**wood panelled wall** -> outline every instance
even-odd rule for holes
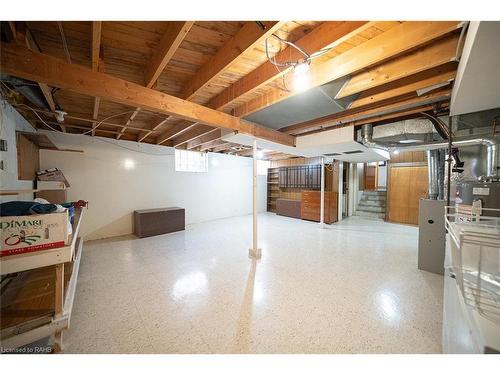
[[[426,155],[422,150],[417,152],[401,152],[397,155],[391,154],[388,171],[387,210],[387,220],[392,222],[418,225],[419,199],[427,197],[428,187],[428,175]]]
[[[282,167],[304,165],[312,165],[321,163],[320,157],[308,158],[295,158],[271,161],[270,169],[268,173],[268,211],[274,212],[276,199],[281,198],[297,200],[301,200],[302,191],[308,189],[296,188],[280,188],[274,183],[269,183],[274,173],[277,173],[277,168]],[[338,192],[338,163],[335,163],[331,166],[326,166],[325,181],[325,191]]]

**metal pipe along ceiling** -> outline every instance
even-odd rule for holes
[[[481,144],[487,147],[487,177],[498,177],[498,140],[493,137],[477,137],[472,136],[453,139],[451,144],[455,147],[463,147]],[[396,147],[388,147],[385,145],[377,142],[372,139],[373,132],[373,128],[371,124],[367,124],[362,126],[362,142],[365,146],[373,148],[380,148],[386,150],[419,151],[424,151],[442,149],[446,149],[448,146],[448,141],[423,143],[414,145],[403,145]]]

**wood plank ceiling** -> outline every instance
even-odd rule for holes
[[[75,90],[61,82],[54,89],[43,82],[38,83],[48,103],[45,109],[36,108],[37,112],[47,123],[64,131],[197,150],[249,154],[240,147],[220,140],[225,133],[222,127],[231,128],[237,119],[221,117],[228,124],[206,121],[205,114],[212,117],[211,109],[239,117],[243,117],[295,95],[291,89],[293,76],[292,68],[278,68],[266,56],[265,41],[269,39],[269,54],[279,62],[300,60],[301,54],[293,47],[270,38],[272,34],[297,45],[309,53],[325,51],[310,64],[311,88],[347,76],[351,77],[336,97],[341,98],[356,94],[357,98],[344,112],[285,127],[278,132],[251,128],[251,132],[288,143],[287,138],[338,126],[355,126],[370,122],[377,124],[402,118],[422,116],[422,112],[446,113],[463,41],[462,22],[333,21],[321,22],[237,22],[118,22],[114,21],[92,22],[31,22],[9,22],[10,41],[1,44],[15,43],[70,64],[82,66],[101,76],[104,85],[116,78],[206,107],[208,111],[187,107],[194,114],[188,116],[144,102],[148,106],[130,105],[141,101],[126,101],[105,91]],[[18,106],[27,119],[40,128],[46,127],[26,107]],[[67,112],[64,124],[57,123],[52,113],[56,107]],[[284,155],[268,152],[269,157],[278,158]]]

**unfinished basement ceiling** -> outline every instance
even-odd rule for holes
[[[347,76],[328,83],[321,86],[315,87],[265,108],[246,117],[245,119],[265,126],[274,129],[279,129],[283,127],[337,113],[341,112],[347,109],[349,105],[358,95],[354,95],[343,99],[334,99],[337,94],[350,77]]]

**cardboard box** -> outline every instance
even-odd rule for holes
[[[37,180],[40,181],[57,181],[65,183],[65,187],[70,187],[69,183],[62,172],[56,168],[52,168],[54,169],[49,169],[37,172]]]
[[[38,215],[16,216],[0,217],[1,239],[1,244],[0,257],[12,255],[32,252],[65,246],[68,241],[68,212],[57,213]]]
[[[37,198],[41,198],[46,199],[49,203],[56,204],[62,204],[67,202],[68,201],[67,196],[67,191],[65,190],[42,190],[44,191],[39,191],[35,193],[35,197]]]
[[[62,190],[66,189],[66,184],[62,181],[37,181],[37,189],[42,190]]]

